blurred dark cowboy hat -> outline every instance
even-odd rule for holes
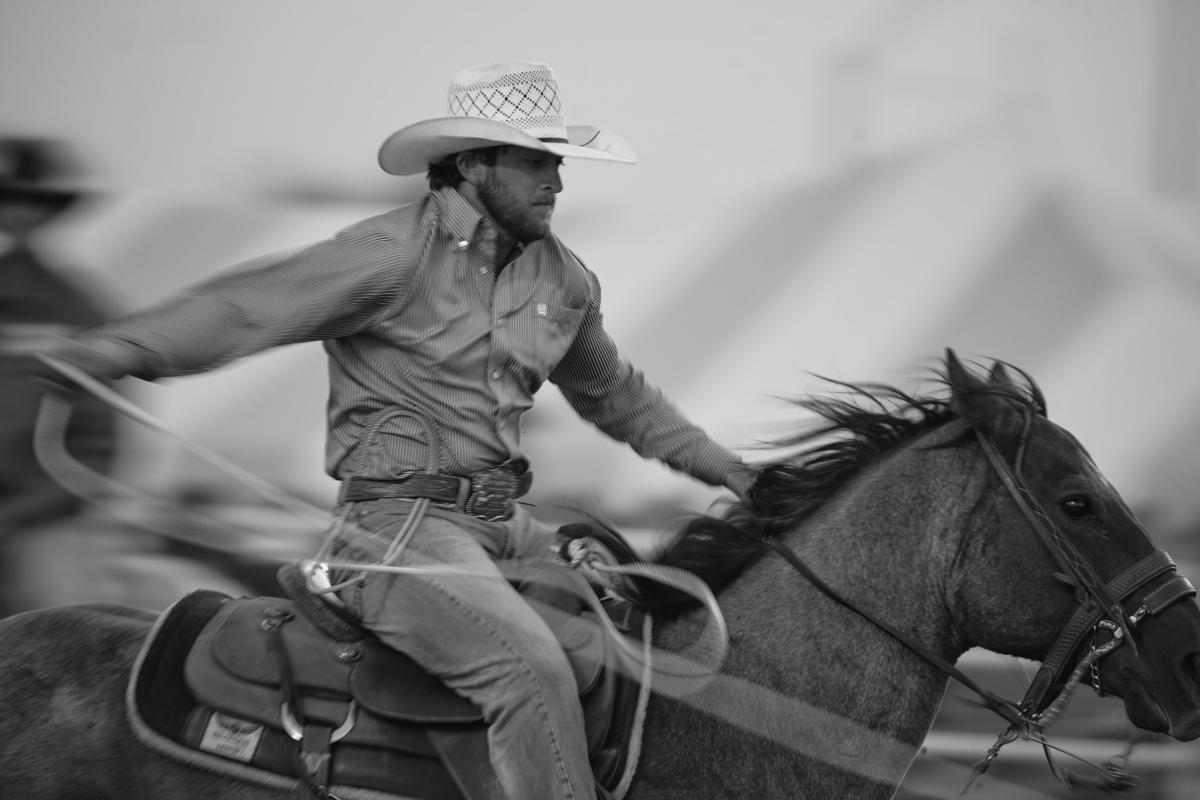
[[[0,200],[31,202],[65,209],[86,194],[72,178],[75,171],[63,145],[53,139],[29,137],[0,137]]]
[[[591,126],[565,124],[556,78],[548,64],[516,62],[475,67],[460,71],[452,80],[448,93],[448,116],[424,120],[398,130],[385,140],[380,149],[379,164],[388,174],[407,175],[424,172],[428,166],[456,153],[472,149],[500,145],[513,145],[549,152],[559,156],[629,163],[638,160],[629,144],[617,134]]]

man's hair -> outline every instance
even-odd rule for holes
[[[437,162],[429,164],[427,175],[430,190],[435,190],[448,187],[456,187],[463,182],[464,178],[457,166],[457,158],[462,152],[448,156]],[[493,166],[496,162],[498,152],[507,145],[497,145],[466,151],[476,154],[480,161],[486,165]]]

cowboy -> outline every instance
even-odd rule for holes
[[[533,476],[520,446],[521,420],[545,380],[554,382],[577,413],[611,437],[706,483],[744,493],[748,470],[738,458],[691,423],[621,355],[602,325],[598,279],[550,230],[565,157],[631,163],[636,160],[620,136],[593,127],[564,125],[556,76],[544,63],[507,63],[464,70],[450,83],[447,116],[416,122],[389,135],[378,152],[381,169],[396,175],[427,174],[430,190],[420,201],[365,220],[299,253],[225,273],[156,308],[102,327],[55,354],[93,375],[153,378],[205,370],[268,347],[322,339],[329,361],[327,472],[342,483],[335,524],[320,556],[341,563],[428,567],[428,572],[351,572],[338,594],[362,624],[478,705],[489,722],[490,755],[503,792],[514,800],[595,797],[577,688],[564,654],[549,628],[502,576],[497,561],[545,555],[556,532],[514,501],[528,490]]]
[[[63,143],[50,139],[30,136],[0,137],[0,540],[76,515],[81,503],[44,472],[33,452],[33,430],[44,388],[34,380],[34,352],[49,346],[57,338],[98,324],[110,316],[107,307],[73,271],[51,262],[43,241],[69,210],[78,208],[85,194],[72,178],[73,164]],[[92,470],[110,471],[116,450],[115,412],[93,398],[82,398],[66,434],[67,447]]]

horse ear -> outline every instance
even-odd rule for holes
[[[980,386],[981,382],[975,374],[966,369],[952,348],[947,348],[945,352],[946,376],[947,382],[952,391],[952,397],[957,398]]]
[[[989,382],[994,385],[1010,387],[1016,386],[1015,385],[1003,361],[994,361],[989,376]]]
[[[986,381],[965,367],[952,349],[946,351],[946,377],[951,393],[951,406],[956,413],[980,429],[998,432],[1006,420],[1015,416],[1017,411],[1007,393],[992,390],[999,387],[1012,387],[1012,380],[1002,366],[994,365]]]
[[[1027,391],[1030,399],[1039,414],[1046,417],[1047,411],[1045,399],[1040,389],[1030,376],[1018,367],[1013,367],[1001,361],[995,360],[989,374],[989,382],[994,386],[1020,391]],[[1025,381],[1022,385],[1013,380],[1011,370],[1015,370]]]
[[[977,394],[983,384],[975,374],[966,369],[953,349],[947,348],[945,352],[946,377],[947,383],[951,391],[951,404],[955,411],[962,416],[970,417],[969,399]]]

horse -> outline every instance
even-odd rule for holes
[[[728,652],[718,672],[687,690],[656,685],[645,711],[640,758],[625,797],[631,800],[682,798],[887,798],[893,796],[931,728],[950,678],[969,681],[952,664],[974,646],[1043,663],[1020,704],[980,694],[1014,731],[1039,731],[1079,682],[1121,699],[1128,719],[1137,727],[1188,742],[1200,737],[1200,614],[1192,591],[1072,433],[1049,420],[1041,390],[1025,372],[999,362],[975,368],[948,351],[935,393],[917,396],[880,384],[838,384],[845,390],[795,400],[822,421],[773,443],[790,453],[761,465],[747,499],[686,520],[653,560],[694,572],[712,587],[728,628]],[[32,610],[0,622],[0,777],[7,795],[32,798],[201,797],[250,800],[290,797],[290,791],[270,789],[191,767],[143,747],[132,731],[122,703],[130,668],[155,618],[147,612],[112,605]],[[642,581],[637,595],[655,617],[654,648],[679,653],[695,638],[706,610]]]

